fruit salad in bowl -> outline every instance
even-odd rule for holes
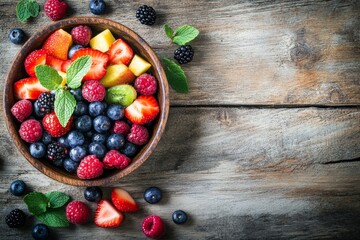
[[[20,151],[29,162],[40,171],[50,177],[63,183],[80,186],[97,186],[114,182],[138,168],[149,156],[155,148],[164,130],[169,110],[168,86],[165,74],[155,53],[144,40],[131,30],[120,24],[103,18],[79,17],[64,20],[51,24],[38,32],[28,40],[17,55],[8,75],[4,91],[4,107],[7,125],[14,142]]]

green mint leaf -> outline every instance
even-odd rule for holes
[[[42,214],[42,213],[46,212],[47,207],[48,203],[48,198],[43,194],[39,192],[32,192],[28,194],[23,199],[27,206],[29,211],[33,214],[36,215]]]
[[[90,56],[82,56],[73,62],[67,70],[66,74],[66,78],[68,87],[75,89],[81,86],[81,83],[83,78],[88,72],[89,71],[92,64],[92,61]]]
[[[27,4],[28,6],[28,1],[26,0],[21,0],[17,3],[16,8],[16,13],[17,17],[21,22],[25,22],[31,15],[28,9]]]
[[[70,225],[68,220],[67,220],[64,207],[60,207],[62,208],[52,208],[48,209],[48,211],[37,216],[40,221],[44,224],[50,227],[67,227]]]
[[[167,36],[171,39],[173,39],[174,32],[172,28],[166,24],[165,23],[164,28],[165,32]]]
[[[35,72],[36,76],[39,80],[40,84],[44,87],[50,90],[55,90],[59,88],[63,79],[55,69],[49,66],[45,65],[39,65],[35,67]]]
[[[166,66],[164,68],[167,78],[168,81],[171,87],[176,91],[180,93],[188,93],[188,80],[184,72],[180,66],[170,59],[164,58],[162,59]]]
[[[175,35],[173,39],[173,42],[179,45],[185,45],[193,40],[199,35],[199,31],[195,28],[189,25],[184,25],[182,26],[181,26],[176,29]]]
[[[49,207],[52,208],[57,208],[61,207],[66,204],[69,199],[69,196],[61,192],[55,191],[53,191],[45,194],[49,201]]]
[[[54,109],[55,113],[59,120],[60,124],[64,127],[66,126],[70,118],[74,111],[76,105],[76,101],[74,97],[69,91],[61,89],[59,89],[58,91],[57,89],[55,96]]]
[[[40,7],[38,3],[36,1],[30,0],[31,1],[27,2],[27,10],[29,13],[31,17],[37,17],[39,13]]]

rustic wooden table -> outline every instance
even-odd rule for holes
[[[104,17],[117,21],[135,30],[153,47],[160,57],[171,57],[176,47],[166,38],[162,27],[166,22],[172,27],[190,23],[200,29],[201,35],[192,45],[196,51],[194,61],[183,67],[189,78],[190,94],[181,94],[171,91],[171,109],[166,131],[156,150],[147,162],[134,173],[116,184],[104,187],[106,197],[112,186],[120,186],[128,190],[140,204],[141,212],[126,215],[126,221],[118,229],[101,229],[91,223],[66,229],[52,229],[52,239],[145,239],[140,229],[141,219],[150,214],[158,214],[166,221],[167,231],[164,239],[288,239],[331,238],[354,239],[360,237],[360,5],[360,1],[322,1],[318,0],[268,1],[121,1],[106,1],[110,10]],[[14,179],[22,179],[34,190],[44,192],[55,190],[62,191],[77,199],[83,199],[83,188],[64,185],[41,174],[22,157],[9,137],[3,116],[0,116],[0,139],[1,219],[13,208],[27,209],[21,199],[11,195],[7,188]],[[42,10],[39,17],[26,23],[20,23],[15,16],[16,0],[0,0],[0,63],[1,89],[11,63],[20,47],[10,43],[6,36],[12,27],[21,27],[30,35],[50,22]],[[150,27],[142,25],[134,18],[135,8],[144,3],[151,5],[158,11],[157,25]],[[31,219],[24,230],[8,229],[3,220],[0,221],[0,239],[30,239],[30,231],[35,220]],[[159,205],[147,205],[142,198],[143,189],[153,185],[164,190],[164,198]],[[91,15],[84,1],[68,0],[71,10],[70,16]],[[188,212],[190,220],[185,226],[176,226],[171,220],[171,212],[180,208]]]

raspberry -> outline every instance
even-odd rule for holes
[[[99,161],[99,159],[94,155],[91,155],[87,156],[81,161],[79,166],[77,170],[77,176],[82,179],[92,179],[100,176],[103,172],[103,163]]]
[[[137,124],[133,124],[131,128],[130,132],[127,137],[127,140],[132,143],[138,145],[142,145],[146,144],[149,140],[149,133],[146,127]]]
[[[165,232],[165,225],[163,221],[159,216],[153,215],[145,218],[142,223],[142,230],[145,235],[150,238],[156,239],[161,237]]]
[[[44,10],[47,16],[53,21],[59,20],[63,18],[65,16],[67,9],[68,5],[64,2],[61,0],[47,0],[44,5]]]
[[[18,209],[14,209],[6,216],[5,221],[7,225],[11,228],[15,228],[20,227],[24,225],[26,220],[26,216],[24,212],[22,210]]]
[[[84,85],[83,83],[82,94],[83,98],[89,102],[102,101],[104,98],[106,94],[106,92],[105,88],[99,81],[91,80],[89,81],[85,81]]]
[[[156,92],[157,88],[157,83],[155,77],[149,74],[145,73],[141,75],[135,80],[134,86],[137,92],[142,95],[152,95]]]
[[[36,142],[40,140],[42,136],[43,130],[39,121],[32,119],[28,120],[27,120],[22,123],[19,130],[20,137],[25,141],[29,143],[33,143]]]
[[[31,115],[31,114],[33,110],[32,103],[28,100],[21,100],[17,102],[16,102],[11,109],[11,112],[14,117],[20,122],[22,122]]]
[[[66,217],[68,220],[70,222],[74,224],[83,224],[87,222],[91,216],[91,212],[90,208],[83,202],[81,201],[71,201],[66,207]]]
[[[47,158],[52,161],[54,161],[54,162],[58,160],[63,159],[65,158],[67,153],[67,149],[59,143],[57,142],[52,142],[54,143],[50,143],[47,148]]]
[[[104,166],[107,169],[113,168],[114,167],[119,169],[123,169],[127,167],[130,164],[131,160],[126,155],[122,154],[115,150],[111,150],[107,152],[103,160]]]
[[[66,126],[66,127],[63,128],[54,112],[53,113],[47,114],[44,117],[42,121],[43,126],[46,131],[53,137],[60,137],[64,135],[70,131],[73,119],[73,117],[70,118]]]
[[[136,17],[141,23],[142,24],[148,25],[152,25],[155,23],[156,17],[156,13],[154,9],[150,6],[144,5],[138,8],[136,12]]]
[[[124,121],[116,121],[115,120],[114,125],[112,129],[112,132],[117,134],[121,134],[125,136],[130,132],[130,125]]]
[[[52,94],[47,92],[45,92],[39,95],[37,103],[39,109],[39,113],[41,114],[45,114],[50,113],[53,111],[54,107],[55,95]]]
[[[182,46],[181,46],[177,49],[174,52],[174,58],[181,64],[185,64],[191,61],[192,61],[194,55],[194,51],[192,47],[189,45],[184,45]]]
[[[80,26],[74,27],[71,32],[72,38],[73,36],[73,41],[77,44],[84,46],[88,45],[92,35],[92,31],[91,31],[90,27],[81,25]]]

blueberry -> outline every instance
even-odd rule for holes
[[[123,135],[114,133],[109,136],[106,142],[106,145],[108,149],[117,149],[117,150],[124,146],[125,142],[125,139]]]
[[[106,5],[104,1],[102,0],[91,0],[89,4],[89,6],[90,12],[96,15],[100,15],[105,13],[106,7]]]
[[[113,105],[108,106],[107,111],[107,115],[110,119],[115,120],[119,120],[123,118],[124,116],[124,109],[121,105],[115,104],[111,104]]]
[[[71,173],[77,172],[76,171],[77,169],[79,165],[80,164],[74,161],[69,158],[66,158],[63,163],[63,166],[65,170]]]
[[[97,187],[87,187],[84,192],[84,198],[88,201],[93,202],[97,202],[101,200],[103,195],[101,188]]]
[[[98,133],[94,133],[96,134],[93,134],[92,138],[92,142],[100,143],[105,144],[107,137],[105,134]]]
[[[49,230],[47,226],[43,224],[36,224],[33,229],[32,232],[32,237],[36,240],[44,240],[48,239],[49,234]]]
[[[76,107],[75,105],[74,116],[82,116],[88,114],[88,105],[85,103],[80,101],[79,103],[78,101]]]
[[[23,43],[26,37],[26,35],[25,33],[22,29],[18,28],[12,28],[8,36],[11,42],[15,44],[19,44]]]
[[[184,211],[180,210],[175,210],[177,211],[174,211],[172,215],[172,220],[173,218],[174,223],[179,224],[184,224],[187,220],[187,215]]]
[[[97,101],[95,102],[91,102],[89,105],[89,112],[90,116],[94,117],[104,114],[105,112],[106,107],[104,103]]]
[[[137,145],[134,144],[129,142],[126,142],[122,149],[120,151],[128,157],[132,157],[136,155],[138,149]]]
[[[151,204],[155,204],[159,202],[161,200],[162,196],[162,192],[159,188],[155,187],[150,187],[146,189],[143,196],[146,201]]]
[[[70,49],[68,53],[68,58],[71,59],[75,52],[80,49],[85,48],[81,45],[73,45]],[[81,95],[81,89],[80,91],[80,97]],[[76,100],[79,100],[76,98],[75,96]]]
[[[53,165],[55,165],[57,167],[62,167],[63,166],[64,158],[59,158],[61,159],[54,159],[56,160],[52,161]]]
[[[95,155],[100,159],[101,159],[105,156],[106,150],[105,146],[103,144],[99,143],[93,143],[95,142],[91,143],[90,144],[88,148],[89,154],[94,155]]]
[[[75,148],[73,147],[79,146],[84,144],[85,140],[85,139],[84,135],[80,132],[76,130],[72,131],[68,134],[67,139],[70,147]]]
[[[108,131],[111,127],[111,122],[109,118],[105,116],[101,115],[99,116],[97,116],[93,121],[93,126],[95,131],[99,133],[104,133]]]
[[[91,130],[92,126],[92,120],[90,116],[88,115],[84,115],[75,120],[75,128],[80,131],[83,132],[87,132]]]
[[[23,195],[26,189],[26,184],[21,180],[16,180],[12,182],[10,186],[10,189],[9,189],[12,194],[16,196],[20,196]]]
[[[44,131],[43,130],[42,142],[46,145],[47,145],[52,142],[52,137],[48,132]]]
[[[37,103],[38,103],[38,101],[37,99],[34,103],[33,110],[34,108],[34,112],[36,117],[41,119],[42,118],[47,114],[45,113],[41,113]]]
[[[41,158],[45,156],[46,154],[46,147],[44,143],[40,142],[35,142],[37,143],[32,143],[29,148],[30,154],[35,158]]]
[[[69,142],[68,143],[67,137],[63,136],[63,137],[58,138],[57,142],[61,144],[63,147],[68,148],[70,147]]]
[[[86,156],[87,152],[85,147],[83,146],[77,146],[73,148],[69,151],[69,155],[72,160],[76,162],[79,162]]]

